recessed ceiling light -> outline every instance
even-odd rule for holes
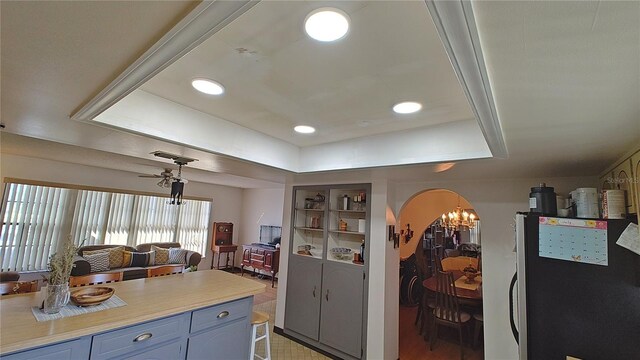
[[[203,93],[211,95],[221,95],[224,91],[224,87],[220,84],[214,81],[207,79],[194,79],[192,82],[192,86],[197,90]]]
[[[393,106],[393,111],[399,114],[409,114],[417,112],[421,110],[422,106],[421,103],[408,101],[409,102],[404,102],[398,103]]]
[[[305,31],[313,39],[324,42],[328,42],[337,40],[345,36],[349,29],[349,20],[347,14],[340,10],[335,8],[319,8],[310,13],[305,20]]]
[[[315,132],[316,131],[313,127],[305,125],[299,125],[294,127],[294,131],[304,134],[310,134]]]

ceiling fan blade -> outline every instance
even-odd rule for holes
[[[164,177],[156,174],[152,174],[154,175],[138,175],[138,177],[145,178],[159,178]]]

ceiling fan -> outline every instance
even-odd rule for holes
[[[173,180],[179,180],[184,183],[186,183],[189,181],[181,176],[181,170],[182,164],[179,164],[179,172],[177,176],[173,176],[172,169],[166,168],[159,174],[143,175],[139,175],[139,177],[144,178],[155,178],[162,179],[156,184],[160,187],[169,188]]]

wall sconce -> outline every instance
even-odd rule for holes
[[[407,226],[406,230],[401,230],[400,235],[403,239],[406,245],[413,236],[414,232],[410,227],[410,224],[407,224]]]
[[[395,225],[388,225],[388,241],[393,241],[393,243],[394,249],[399,247],[400,234],[396,233],[395,232]]]

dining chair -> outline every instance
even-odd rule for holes
[[[461,271],[469,265],[471,265],[478,270],[478,258],[469,257],[461,256],[455,257],[448,257],[441,260],[442,270],[446,272],[453,271]]]
[[[463,327],[472,318],[468,313],[460,311],[456,291],[454,280],[453,273],[449,272],[438,271],[436,274],[437,283],[435,305],[433,312],[433,319],[430,337],[430,349],[433,350],[438,334],[438,327],[441,325],[458,328],[460,340],[460,349],[461,359],[464,359],[462,332]]]
[[[425,279],[429,277],[428,268],[424,254],[424,250],[423,241],[419,241],[416,247],[415,253],[416,257],[416,264],[418,280],[417,279],[419,297],[418,306],[418,310],[414,321],[414,325],[417,325],[420,321],[420,334],[422,334],[424,327],[424,307],[426,292],[423,287],[422,283]]]
[[[184,269],[184,265],[165,265],[167,266],[162,266],[154,268],[147,269],[147,278],[165,276],[177,274],[181,274]]]
[[[122,281],[122,272],[117,272],[115,273],[109,273],[93,274],[81,276],[71,276],[69,281],[70,287],[77,287],[95,285]]]
[[[14,281],[4,282],[0,283],[0,295],[4,295],[19,294],[33,292],[37,291],[37,281],[26,282]]]
[[[473,316],[475,324],[474,325],[473,345],[475,349],[477,347],[480,335],[480,332],[483,331],[483,313],[475,313]]]

